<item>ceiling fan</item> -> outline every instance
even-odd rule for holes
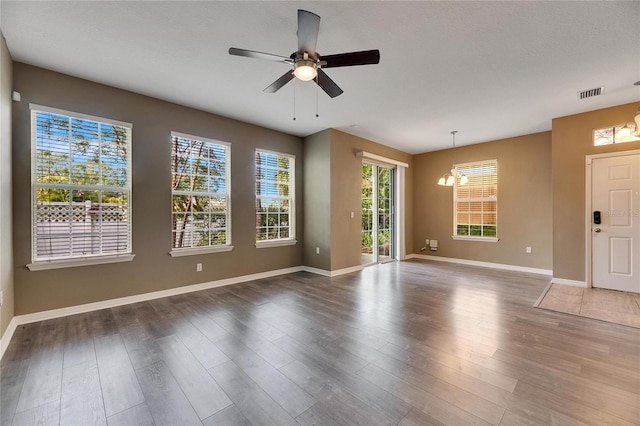
[[[344,92],[321,68],[327,68],[374,64],[378,64],[380,59],[379,49],[322,56],[316,50],[317,37],[319,32],[320,16],[305,10],[298,10],[298,28],[297,32],[298,42],[298,50],[292,53],[289,57],[236,48],[229,48],[229,54],[239,56],[288,63],[293,68],[263,90],[268,93],[274,93],[295,77],[304,81],[314,80],[332,99]]]

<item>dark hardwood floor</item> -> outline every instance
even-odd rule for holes
[[[346,425],[621,425],[640,424],[640,330],[531,307],[550,280],[544,276],[424,261],[412,261],[374,266],[359,272],[334,278],[298,273],[19,326],[1,362],[1,424],[134,425],[287,425],[291,424]]]

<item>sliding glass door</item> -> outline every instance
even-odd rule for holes
[[[361,248],[361,264],[369,264],[389,261],[395,259],[395,243],[394,190],[395,168],[387,167],[375,164],[363,162],[362,167],[362,181],[361,185],[362,207]]]

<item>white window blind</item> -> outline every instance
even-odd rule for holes
[[[485,161],[455,165],[458,176],[465,175],[468,179],[468,183],[461,185],[457,179],[454,188],[454,237],[486,238],[497,239],[497,197],[498,173],[496,160]]]
[[[32,153],[32,262],[105,256],[131,253],[131,124],[44,107],[31,105]]]
[[[172,206],[172,249],[183,249],[220,246],[227,246],[231,244],[230,210],[230,144],[172,132],[171,136]]]
[[[295,236],[295,202],[294,198],[295,192],[295,158],[289,155],[265,151],[257,150],[255,155],[256,179],[256,242],[275,240],[293,240]]]

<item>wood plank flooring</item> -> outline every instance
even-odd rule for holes
[[[369,267],[362,271],[330,279],[303,272],[19,326],[2,360],[0,370],[0,424],[129,425],[535,425],[640,425],[640,330],[531,307],[550,280],[544,276],[417,260]]]

